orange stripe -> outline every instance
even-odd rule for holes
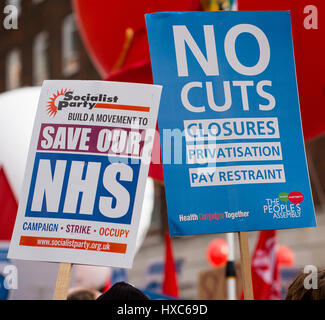
[[[78,239],[56,238],[41,237],[21,236],[19,245],[24,246],[42,247],[61,248],[75,249],[86,250],[110,252],[119,253],[126,253],[127,244],[110,242],[93,241],[87,240]]]
[[[124,110],[135,111],[139,111],[148,112],[150,111],[150,107],[142,106],[134,106],[126,105],[112,104],[96,103],[95,107],[93,108],[110,109]]]

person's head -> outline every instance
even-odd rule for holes
[[[97,298],[96,300],[149,300],[149,299],[143,292],[131,285],[127,283],[123,282],[118,282],[115,284],[108,290]]]
[[[309,273],[300,272],[293,281],[289,287],[285,300],[325,300],[325,269],[319,269],[317,273],[317,289],[312,289],[314,288],[307,289],[305,285],[305,278],[311,274]],[[307,281],[309,284],[308,278]]]
[[[71,288],[68,293],[67,300],[96,300],[97,298],[100,294],[100,292],[94,289],[80,288]]]

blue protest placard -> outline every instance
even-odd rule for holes
[[[157,13],[146,15],[151,60],[154,82],[163,86],[158,122],[159,126],[170,233],[172,236],[271,229],[311,227],[316,225],[315,216],[305,155],[298,98],[291,30],[290,12],[207,12]]]

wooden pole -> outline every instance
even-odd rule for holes
[[[65,263],[61,262],[59,268],[57,279],[56,286],[53,298],[55,300],[66,300],[67,298],[68,291],[71,277],[72,268],[72,264],[70,263]]]
[[[228,260],[226,266],[226,271],[227,291],[227,296],[228,300],[236,300],[237,298],[236,283],[236,271],[235,262],[234,241],[234,233],[227,233],[226,236],[227,236],[228,250]]]
[[[253,291],[251,272],[251,268],[250,257],[248,241],[248,233],[246,232],[240,232],[238,233],[239,237],[240,253],[241,259],[241,267],[242,279],[244,298],[246,300],[254,300]]]

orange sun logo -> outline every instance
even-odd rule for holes
[[[48,111],[49,116],[53,116],[54,117],[57,113],[57,107],[55,103],[56,99],[60,96],[63,96],[67,91],[67,89],[61,89],[61,91],[58,90],[56,94],[55,92],[48,102],[47,109],[47,113]]]

